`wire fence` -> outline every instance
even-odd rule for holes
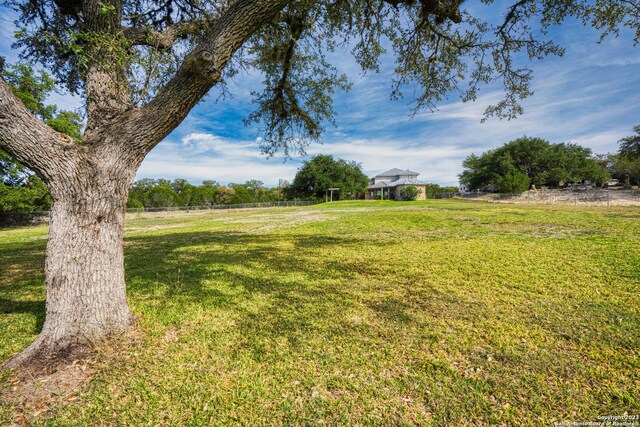
[[[429,200],[438,199],[453,199],[451,198],[474,200],[488,202],[523,203],[538,204],[560,204],[569,205],[620,206],[627,205],[631,206],[636,205],[640,206],[640,191],[634,190],[603,190],[599,189],[579,190],[557,190],[547,190],[529,191],[522,193],[503,193],[469,192],[426,193],[425,198]],[[379,196],[375,200],[380,200]]]
[[[128,208],[126,213],[153,212],[191,211],[227,209],[267,208],[268,207],[287,207],[308,206],[321,203],[321,201],[316,201],[308,200],[306,201],[285,201],[265,202],[234,204],[216,204],[200,206],[188,206],[166,207],[134,208]]]
[[[560,190],[539,190],[517,194],[505,193],[449,193],[427,194],[425,199],[447,199],[456,198],[488,202],[543,204],[551,204],[605,206],[640,206],[640,190],[596,190],[582,191]],[[318,200],[308,200],[304,201],[283,201],[235,204],[228,205],[216,204],[201,206],[157,207],[149,208],[133,208],[127,209],[127,220],[135,220],[153,216],[157,213],[170,212],[182,212],[216,210],[250,209],[280,207],[309,206],[325,202]],[[48,210],[26,213],[0,212],[0,228],[22,225],[48,223],[50,214]]]
[[[323,201],[307,200],[302,201],[284,201],[266,202],[235,204],[215,204],[203,206],[178,206],[172,207],[130,208],[126,209],[127,217],[128,220],[145,218],[150,214],[168,212],[185,212],[215,210],[254,209],[276,207],[292,207],[309,206],[321,203]],[[50,218],[50,211],[36,211],[28,213],[10,212],[0,212],[0,227],[7,227],[32,224],[34,225],[48,223]]]

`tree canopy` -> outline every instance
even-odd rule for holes
[[[619,154],[630,159],[640,159],[640,125],[636,125],[633,129],[636,134],[635,135],[623,138],[619,142]]]
[[[636,133],[635,135],[623,138],[619,141],[619,149],[617,154],[610,154],[605,157],[604,161],[605,165],[609,170],[612,176],[624,183],[625,187],[629,188],[634,183],[640,186],[640,125],[636,125],[633,129]]]
[[[618,34],[621,28],[630,28],[635,34],[634,42],[640,41],[639,8],[631,1],[584,2],[572,0],[552,1],[517,0],[503,10],[491,9],[492,0],[483,1],[484,6],[467,8],[462,0],[437,1],[421,0],[344,1],[340,0],[219,1],[215,0],[150,2],[137,0],[77,1],[9,0],[8,4],[19,12],[16,47],[23,58],[43,64],[68,91],[87,97],[89,132],[102,120],[90,114],[100,105],[115,112],[143,106],[170,89],[197,66],[209,74],[207,88],[219,82],[221,87],[241,70],[251,68],[264,74],[264,90],[253,93],[256,110],[247,117],[247,123],[259,123],[264,134],[264,151],[270,154],[280,149],[302,148],[311,141],[319,138],[325,125],[333,120],[332,93],[350,88],[347,78],[328,62],[327,53],[348,43],[355,58],[364,71],[378,71],[380,55],[391,50],[397,58],[391,96],[401,98],[407,90],[415,94],[415,109],[432,108],[446,96],[456,92],[464,100],[474,100],[483,84],[501,83],[505,90],[505,98],[486,110],[487,115],[513,117],[522,111],[518,101],[530,95],[531,71],[521,58],[540,59],[548,55],[563,55],[564,49],[547,36],[550,28],[573,16],[601,30],[603,35]],[[264,14],[262,19],[254,16],[232,50],[216,53],[212,38],[236,16],[247,11]],[[107,99],[91,92],[100,83],[91,80],[96,67],[111,76],[113,88]],[[481,18],[495,13],[501,17]]]
[[[340,200],[351,199],[357,198],[358,194],[363,192],[369,181],[366,175],[362,172],[360,164],[354,161],[348,161],[341,159],[335,160],[331,155],[316,155],[311,160],[304,162],[303,166],[299,169],[293,181],[288,189],[289,194],[293,197],[302,198],[307,198],[311,197],[324,198],[327,189],[332,188],[338,188],[337,197]]]
[[[609,177],[606,169],[592,158],[590,149],[582,147],[576,144],[568,144],[564,143],[552,144],[545,140],[538,138],[521,137],[496,149],[488,151],[479,156],[472,154],[463,161],[464,170],[460,175],[460,181],[472,190],[483,190],[492,189],[510,193],[525,191],[529,185],[557,187],[562,183],[576,183],[588,180],[599,183],[606,181]]]

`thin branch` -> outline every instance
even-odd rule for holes
[[[504,34],[504,31],[506,27],[515,17],[518,8],[533,0],[521,0],[516,3],[512,5],[503,23],[499,29],[498,29],[497,33]]]
[[[124,30],[124,36],[134,45],[144,45],[153,47],[164,50],[168,50],[172,48],[174,43],[177,39],[183,39],[191,35],[205,31],[210,27],[211,23],[210,19],[206,18],[199,18],[197,19],[189,20],[170,25],[161,32],[152,29],[147,27],[142,27],[128,28]]]
[[[128,123],[137,128],[144,127],[144,136],[136,140],[136,146],[146,154],[150,150],[166,136],[186,117],[189,112],[207,93],[213,86],[221,81],[223,68],[232,58],[235,53],[255,32],[260,26],[269,21],[291,1],[289,0],[238,0],[230,7],[211,25],[204,38],[186,57],[176,74],[158,93],[154,100],[140,109],[133,110],[127,119]]]

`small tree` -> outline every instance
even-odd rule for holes
[[[331,155],[317,155],[310,160],[305,162],[302,167],[298,170],[293,182],[288,190],[293,196],[302,198],[315,197],[320,198],[324,197],[326,189],[331,188],[340,188],[338,195],[339,199],[345,199],[354,198],[356,194],[363,192],[369,181],[362,171],[360,166],[357,162],[340,159],[336,160]]]
[[[623,138],[617,142],[620,144],[618,155],[614,157],[614,167],[615,175],[624,180],[624,188],[631,188],[631,181],[640,182],[640,125],[636,125],[633,129],[636,133],[635,135]]]
[[[401,195],[404,200],[412,201],[416,200],[418,196],[421,192],[418,188],[412,185],[408,185],[410,186],[403,187],[401,191]]]
[[[640,158],[634,158],[620,154],[612,156],[612,163],[611,167],[613,176],[624,183],[624,187],[628,189],[632,187],[632,182],[640,185]]]
[[[179,205],[179,195],[168,186],[163,185],[159,185],[152,188],[146,195],[146,207],[171,207]]]

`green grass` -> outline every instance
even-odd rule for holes
[[[113,344],[119,355],[107,358],[77,401],[38,421],[43,425],[423,425],[553,425],[553,421],[596,421],[599,415],[640,414],[640,211],[636,208],[597,208],[490,204],[455,201],[336,203],[304,208],[270,209],[135,219],[128,221],[125,247],[129,304],[139,319],[142,337],[128,346]],[[34,338],[43,322],[42,272],[46,227],[0,230],[0,360],[23,348]],[[0,409],[0,422],[11,419],[7,407]]]

